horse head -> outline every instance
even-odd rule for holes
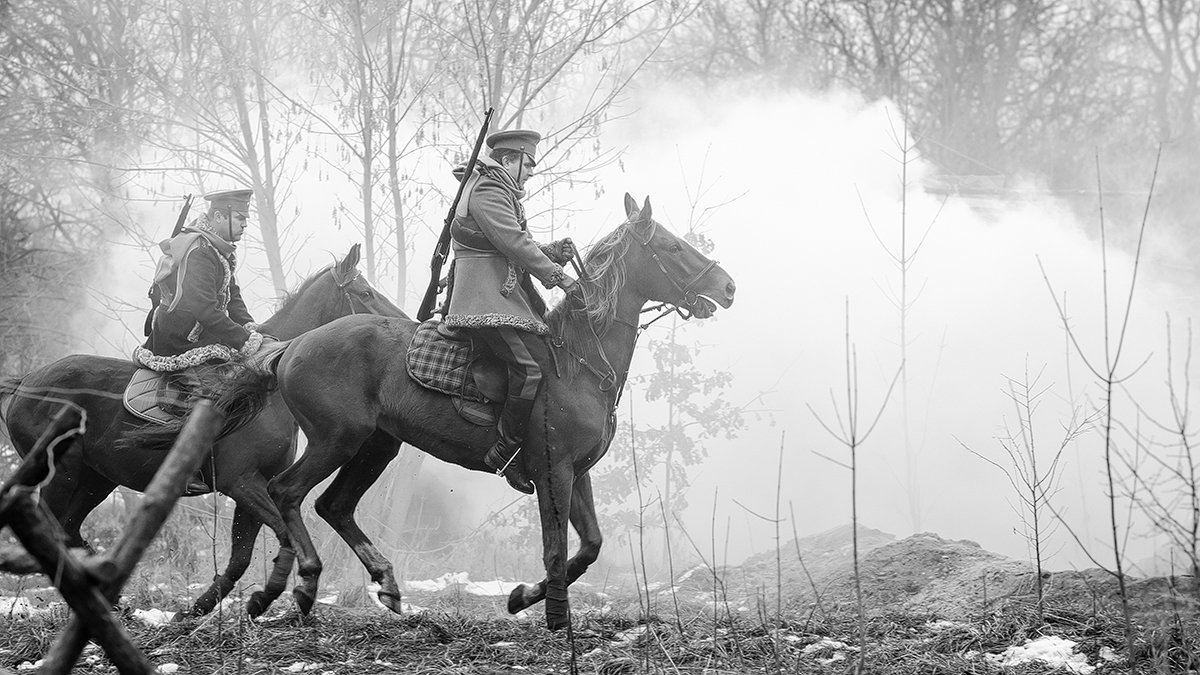
[[[731,276],[714,261],[707,257],[682,238],[678,237],[654,220],[649,196],[639,208],[633,197],[626,192],[625,205],[627,217],[624,225],[640,245],[630,247],[626,268],[630,281],[638,292],[649,300],[674,305],[687,317],[693,315],[703,319],[712,316],[718,306],[730,308],[737,288]]]
[[[373,288],[357,267],[360,257],[361,244],[354,244],[345,257],[328,268],[331,279],[340,292],[339,307],[341,315],[364,313],[386,316],[409,318],[406,314],[386,297]]]
[[[345,257],[310,277],[297,291],[285,297],[278,311],[262,325],[264,332],[282,339],[290,339],[303,332],[350,314],[375,314],[384,316],[409,318],[403,311],[371,286],[358,268],[361,244],[354,244]]]

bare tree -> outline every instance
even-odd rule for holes
[[[169,24],[160,34],[165,43],[155,52],[160,60],[146,69],[158,90],[163,114],[158,133],[146,142],[179,158],[194,175],[202,191],[236,184],[254,189],[258,231],[268,262],[271,282],[279,295],[287,290],[286,260],[291,257],[284,237],[295,219],[284,214],[299,164],[291,161],[302,140],[304,110],[293,105],[275,81],[301,48],[303,24],[281,3],[253,3],[248,0],[210,0],[199,5],[173,5],[163,20]]]
[[[1116,437],[1119,424],[1115,414],[1117,388],[1139,371],[1144,362],[1127,371],[1122,369],[1125,344],[1141,261],[1141,251],[1158,173],[1157,159],[1137,238],[1129,287],[1124,297],[1124,309],[1113,318],[1109,290],[1108,247],[1099,156],[1096,156],[1097,192],[1100,198],[1099,209],[1100,241],[1102,261],[1101,284],[1103,320],[1102,331],[1103,360],[1089,358],[1081,346],[1078,332],[1071,327],[1069,319],[1053,288],[1044,268],[1038,260],[1043,276],[1074,350],[1101,386],[1103,398],[1097,417],[1104,444],[1103,450],[1112,551],[1114,567],[1107,571],[1117,580],[1123,615],[1126,643],[1126,656],[1131,674],[1137,671],[1137,655],[1134,648],[1134,629],[1127,587],[1124,541],[1118,516],[1118,475]]]
[[[1182,355],[1177,354],[1174,344],[1170,315],[1166,319],[1167,354],[1166,383],[1170,409],[1168,419],[1163,421],[1139,407],[1140,416],[1150,421],[1151,427],[1167,434],[1167,441],[1157,441],[1136,428],[1125,428],[1139,451],[1134,455],[1122,455],[1131,484],[1127,492],[1160,533],[1166,536],[1174,552],[1181,553],[1193,577],[1200,578],[1200,453],[1197,447],[1197,431],[1192,420],[1190,403],[1193,336],[1191,321],[1187,322],[1185,347]],[[1142,457],[1148,461],[1148,466],[1143,466]]]
[[[1022,526],[1021,533],[1029,548],[1036,574],[1036,610],[1041,621],[1045,622],[1044,581],[1044,564],[1050,556],[1047,545],[1057,526],[1049,503],[1058,491],[1063,465],[1061,461],[1064,450],[1081,434],[1089,429],[1093,420],[1089,418],[1080,419],[1077,412],[1065,426],[1063,436],[1057,448],[1047,453],[1039,449],[1034,419],[1041,398],[1049,388],[1041,385],[1042,371],[1031,377],[1027,362],[1023,379],[1007,378],[1006,394],[1014,406],[1017,427],[1015,433],[1005,421],[1004,434],[997,439],[1008,461],[1007,466],[964,445],[967,450],[1004,472],[1018,499],[1014,507]]]
[[[437,82],[440,71],[435,61],[415,48],[427,39],[431,29],[411,1],[397,3],[378,0],[357,0],[348,3],[308,2],[303,11],[323,43],[333,44],[333,49],[312,51],[314,78],[334,102],[331,111],[325,96],[311,112],[315,133],[332,138],[339,149],[331,158],[323,152],[314,153],[334,172],[344,175],[358,190],[358,205],[343,205],[339,212],[354,220],[363,234],[367,277],[376,282],[378,266],[394,262],[397,279],[397,298],[403,303],[406,292],[409,235],[405,220],[413,179],[402,167],[405,159],[426,146],[436,119],[428,102],[428,89]],[[394,250],[384,250],[389,224],[394,240]]]
[[[850,318],[850,303],[847,297],[845,312],[845,399],[840,407],[831,389],[830,394],[837,423],[833,425],[826,422],[810,404],[805,404],[818,422],[849,454],[849,462],[843,462],[823,453],[815,453],[825,459],[848,470],[851,478],[850,488],[853,574],[859,634],[858,657],[854,673],[866,673],[864,660],[867,644],[867,624],[859,562],[858,539],[858,453],[861,446],[870,437],[883,413],[901,373],[901,368],[897,369],[876,412],[864,427],[859,406],[860,390],[857,365],[857,350],[851,339]]]

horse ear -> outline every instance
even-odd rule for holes
[[[627,192],[624,197],[624,202],[627,218],[631,217],[634,213],[638,211],[636,200]]]
[[[648,194],[644,201],[644,203],[640,211],[640,215],[641,219],[648,221],[652,219],[652,209]]]
[[[356,267],[360,259],[360,254],[361,244],[356,243],[352,246],[347,255],[338,266],[339,270],[343,272],[347,271]]]

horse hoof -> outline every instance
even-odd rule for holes
[[[378,601],[391,611],[397,614],[402,614],[402,607],[401,596],[396,593],[380,590],[377,594]]]
[[[254,619],[260,616],[264,613],[271,603],[271,599],[267,598],[266,594],[262,591],[254,591],[246,604],[246,611],[250,618]]]
[[[299,589],[293,589],[293,597],[301,616],[306,616],[310,613],[315,601],[313,596]]]
[[[507,611],[511,614],[516,614],[525,609],[530,605],[525,601],[525,596],[526,584],[518,584],[510,593],[507,604]]]

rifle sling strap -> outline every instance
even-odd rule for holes
[[[472,171],[466,180],[466,184],[463,188],[461,196],[455,210],[455,218],[464,218],[468,215],[469,199],[472,192],[481,178],[481,174],[476,171]]]

